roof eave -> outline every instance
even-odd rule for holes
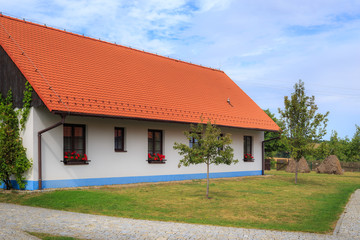
[[[67,115],[77,116],[88,117],[111,118],[114,119],[124,119],[131,120],[146,121],[163,122],[168,123],[189,124],[196,124],[199,122],[194,122],[180,121],[172,120],[154,119],[150,118],[132,117],[114,115],[98,114],[89,113],[75,112],[69,112],[63,111],[55,110],[50,112],[54,113],[52,114]],[[249,130],[262,131],[275,132],[279,132],[279,130],[268,129],[262,128],[250,128],[227,125],[216,124],[218,125],[216,126],[223,127],[234,128],[238,129]]]

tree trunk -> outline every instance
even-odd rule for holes
[[[207,188],[206,195],[208,199],[209,197],[209,163],[207,163]]]
[[[12,187],[11,180],[7,179],[5,179],[4,181],[3,179],[5,189],[4,187],[4,189],[8,190],[12,189]]]
[[[295,160],[295,184],[297,184],[298,171],[298,167],[299,161]]]

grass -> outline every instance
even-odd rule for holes
[[[32,232],[28,232],[29,234],[39,238],[43,240],[79,240],[81,239],[70,237],[68,237],[55,235],[44,233]]]
[[[25,194],[21,193],[0,193],[0,201],[32,206],[86,213],[142,219],[183,222],[238,227],[325,233],[332,231],[350,196],[356,189],[360,188],[360,173],[346,173],[341,176],[311,173],[307,174],[299,174],[299,184],[294,184],[294,174],[274,171],[269,171],[270,176],[260,176],[224,179],[211,179],[210,192],[211,199],[207,199],[205,195],[206,187],[206,180],[199,180],[153,184],[142,184],[126,186],[111,186],[95,188],[29,193]]]

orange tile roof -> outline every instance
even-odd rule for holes
[[[106,116],[194,123],[200,122],[200,116],[206,121],[210,119],[218,125],[252,129],[275,130],[280,129],[255,102],[248,96],[222,71],[204,67],[114,44],[17,19],[0,15],[0,41],[1,45],[29,82],[51,112],[67,112],[73,114],[96,115]],[[231,105],[226,102],[229,97]]]

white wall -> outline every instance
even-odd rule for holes
[[[34,148],[34,135],[37,135],[34,131],[34,123],[33,119],[34,115],[34,108],[31,108],[30,111],[25,127],[25,129],[21,134],[21,136],[23,140],[23,145],[26,149],[26,153],[28,158],[33,162],[33,167],[27,171],[24,175],[25,178],[29,180],[33,180],[34,179],[33,174],[34,168],[35,170],[34,163],[34,157],[33,159],[35,149]],[[38,163],[36,162],[35,162],[36,165]],[[36,169],[37,171],[37,166]]]
[[[175,141],[188,144],[188,140],[184,136],[183,131],[188,130],[189,124],[167,123],[146,121],[85,117],[68,116],[64,123],[75,124],[86,124],[86,149],[88,157],[91,161],[88,165],[64,165],[61,161],[63,157],[63,127],[61,126],[42,134],[42,163],[43,180],[80,179],[137,176],[168,175],[200,173],[205,173],[206,169],[205,165],[198,165],[178,168],[178,164],[181,156],[172,148]],[[262,169],[261,156],[261,143],[263,140],[263,132],[259,131],[243,130],[235,128],[222,128],[223,133],[232,133],[234,153],[239,163],[229,166],[225,165],[211,166],[209,171],[216,172],[254,171]],[[52,114],[44,108],[32,108],[29,119],[27,131],[24,137],[24,144],[28,149],[28,156],[34,160],[34,165],[31,173],[28,179],[36,181],[38,177],[37,170],[37,132],[54,124],[61,120],[60,116]],[[167,160],[166,164],[148,164],[146,160],[147,158],[147,137],[148,129],[155,129],[162,130],[164,139],[163,153]],[[125,150],[128,152],[114,152],[114,127],[125,127]],[[255,160],[254,162],[243,162],[243,135],[253,136],[253,153]],[[31,137],[30,130],[33,133],[31,142]]]

